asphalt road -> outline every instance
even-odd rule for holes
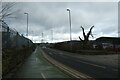
[[[72,68],[78,71],[88,75],[89,76],[90,76],[96,79],[107,78],[105,79],[109,78],[116,79],[118,78],[118,71],[116,70],[111,66],[103,64],[97,63],[90,61],[74,57],[72,55],[68,55],[67,53],[67,55],[62,52],[47,48],[42,49],[44,50],[44,52],[54,59]]]

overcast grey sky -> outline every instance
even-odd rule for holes
[[[69,40],[69,35],[70,31],[69,22],[68,13],[66,9],[69,8],[71,11],[72,29],[72,39],[75,40],[79,40],[78,36],[79,37],[80,35],[83,39],[82,32],[80,26],[83,26],[85,29],[86,34],[88,32],[90,27],[94,25],[93,32],[92,31],[94,38],[90,37],[90,39],[95,39],[102,36],[117,37],[118,35],[118,3],[116,2],[16,2],[16,4],[17,5],[13,6],[13,10],[18,10],[14,15],[18,18],[14,19],[7,19],[6,21],[11,28],[15,28],[20,33],[25,35],[26,33],[26,15],[23,13],[25,12],[29,13],[29,38],[35,40],[40,41],[41,43],[42,35],[43,32],[43,37],[46,43],[47,42],[51,42],[52,36],[52,29],[53,31],[53,42],[56,42],[65,40],[65,41]]]

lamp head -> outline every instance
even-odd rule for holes
[[[23,14],[27,14],[29,13],[25,13]]]
[[[70,11],[69,7],[68,9],[67,7],[67,11]]]

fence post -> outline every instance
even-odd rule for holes
[[[7,27],[7,37],[6,35],[7,39],[7,45],[6,43],[8,49],[10,46],[10,36],[9,27]]]
[[[19,33],[17,31],[16,36],[16,47],[19,47],[19,42],[18,37],[19,39]]]

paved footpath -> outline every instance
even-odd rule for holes
[[[42,56],[40,47],[37,47],[34,53],[31,54],[31,55],[27,60],[17,71],[14,76],[14,78],[44,78],[46,80],[45,78],[69,78],[69,76],[65,74],[58,69],[43,58],[43,54]]]

